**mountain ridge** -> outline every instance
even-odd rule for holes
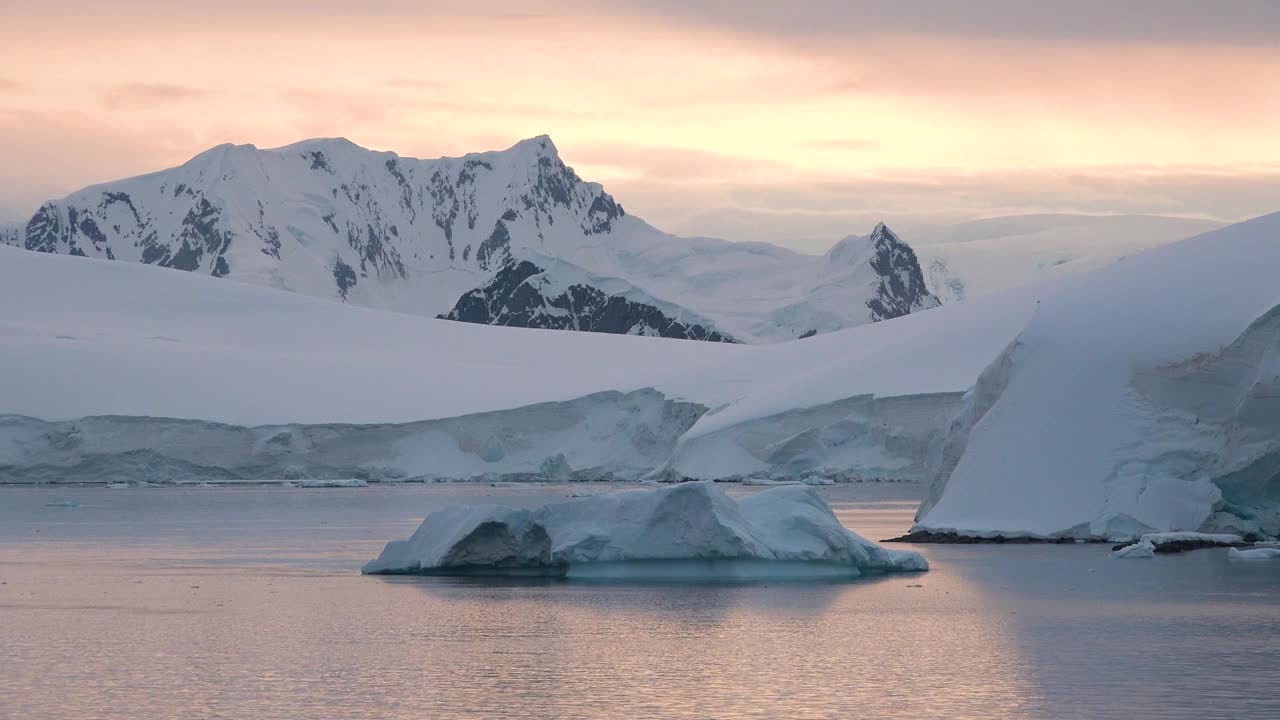
[[[219,144],[175,168],[89,187],[41,207],[24,226],[21,245],[30,250],[140,262],[280,288],[359,305],[476,322],[748,342],[772,342],[886,319],[940,304],[924,285],[916,254],[881,224],[870,236],[845,238],[851,263],[801,255],[780,247],[668,235],[629,214],[600,184],[584,180],[562,161],[551,138],[542,134],[500,150],[427,160],[368,150],[342,138],[318,138],[263,151],[251,145]],[[484,301],[459,311],[459,303],[478,292]],[[498,297],[519,298],[520,309],[492,303]],[[628,288],[628,298],[601,289],[605,284]]]

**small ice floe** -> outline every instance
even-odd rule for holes
[[[51,507],[77,508],[81,505],[75,500],[61,500],[59,501],[54,501],[46,503],[46,506]]]
[[[887,549],[844,528],[825,501],[811,487],[799,486],[776,487],[736,500],[710,482],[691,482],[655,489],[608,493],[552,503],[531,510],[491,505],[455,506],[430,514],[410,538],[389,542],[378,558],[363,566],[365,574],[534,575],[617,580],[706,580],[852,578],[863,574],[928,570],[926,559],[914,551]]]
[[[1223,533],[1206,533],[1186,531],[1147,533],[1141,536],[1139,540],[1148,541],[1157,546],[1176,544],[1193,543],[1206,546],[1215,545],[1230,545],[1242,543],[1243,539],[1240,535]]]
[[[1240,535],[1221,533],[1216,534],[1186,531],[1147,533],[1138,537],[1138,543],[1147,542],[1153,545],[1156,553],[1164,554],[1175,553],[1204,548],[1219,547],[1227,547],[1243,545],[1244,541]]]
[[[804,484],[800,480],[782,479],[777,479],[761,477],[742,477],[741,484],[745,486],[783,486],[800,485]]]
[[[114,482],[108,483],[105,487],[109,489],[126,489],[131,487],[130,483],[124,482]]]
[[[1228,558],[1234,560],[1269,560],[1280,559],[1280,547],[1254,547],[1242,549],[1232,547],[1228,551]]]
[[[356,478],[340,479],[323,480],[313,479],[297,481],[296,487],[305,488],[359,488],[368,487],[368,482],[364,480]]]
[[[1142,541],[1128,545],[1112,552],[1111,554],[1112,558],[1127,559],[1152,558],[1155,553],[1155,546],[1150,540],[1142,540]]]

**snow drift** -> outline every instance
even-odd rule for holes
[[[367,574],[533,574],[574,577],[643,578],[856,577],[865,573],[927,570],[927,562],[916,552],[888,550],[844,528],[821,497],[810,488],[799,486],[776,487],[736,501],[710,483],[685,483],[666,488],[596,495],[526,510],[489,505],[452,507],[429,515],[410,539],[390,541],[380,555],[362,568]]]
[[[1280,289],[1273,269],[1280,264],[1280,214],[1273,214],[1156,249],[1063,283],[1044,295],[1031,322],[981,376],[931,466],[933,489],[917,516],[916,530],[977,536],[1065,537],[1122,540],[1149,532],[1185,530],[1270,535],[1280,533]]]

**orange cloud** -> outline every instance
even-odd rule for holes
[[[201,97],[206,92],[199,88],[168,83],[131,82],[113,86],[103,94],[103,106],[109,110],[144,110],[157,106],[186,101]]]
[[[130,0],[112,4],[17,0],[0,55],[9,83],[0,118],[0,188],[54,184],[69,191],[80,185],[173,164],[223,141],[274,147],[312,136],[344,136],[370,147],[424,157],[500,147],[546,132],[586,178],[605,182],[629,209],[661,226],[712,234],[729,225],[716,214],[837,214],[845,207],[924,213],[940,208],[973,214],[1019,207],[1170,211],[1175,208],[1230,218],[1264,203],[1247,187],[1273,188],[1245,165],[1280,163],[1280,51],[1264,41],[1273,13],[1245,0],[1227,10],[1185,0],[1163,0],[1166,14],[1144,20],[1134,3],[1043,3],[976,0],[972,3],[814,0],[805,7],[738,0],[599,2],[547,0],[534,9],[490,0],[460,5],[439,0],[383,2],[203,0],[182,3]],[[1201,203],[1181,190],[1173,197],[1125,182],[1096,192],[1091,182],[1133,177],[1132,167],[1159,167],[1206,184]],[[1233,201],[1219,176],[1230,176],[1247,204]],[[1210,176],[1175,169],[1220,167]]]

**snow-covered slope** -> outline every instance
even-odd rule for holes
[[[933,493],[920,510],[917,529],[935,532],[1119,539],[1151,531],[1191,530],[1280,534],[1280,287],[1273,270],[1280,264],[1280,214],[1273,214],[1143,253],[1067,282],[1044,294],[1029,325],[983,373],[935,460]]]
[[[273,150],[229,145],[215,147],[177,168],[92,187],[43,206],[25,226],[22,245],[31,250],[154,264],[378,308],[492,324],[749,342],[781,340],[868,323],[937,305],[910,248],[881,225],[868,237],[848,237],[824,257],[803,255],[770,245],[670,236],[627,214],[599,184],[585,182],[563,163],[549,137],[522,141],[508,150],[423,161],[364,149],[342,139],[312,140]]]
[[[1207,220],[1173,217],[1138,215],[1102,216],[1050,214],[998,217],[916,232],[912,236],[912,244],[919,257],[931,292],[946,301],[955,301],[1100,267],[1122,257],[1221,227],[1223,223]]]
[[[655,375],[687,373],[749,348],[720,344],[481,326],[348,306],[294,294],[142,265],[34,253],[0,246],[0,383],[0,412],[57,420],[106,415],[183,418],[243,425],[294,423],[397,423],[441,418],[575,398],[604,390],[631,391],[653,386]]]
[[[658,468],[662,477],[806,476],[831,479],[918,476],[929,440],[942,430],[961,393],[1021,327],[1033,299],[1001,298],[961,304],[792,342],[754,346],[483,326],[347,306],[291,293],[142,265],[0,249],[0,398],[0,481],[116,479],[207,479],[289,477],[580,479],[596,477],[633,478]]]
[[[928,570],[928,563],[916,552],[887,549],[844,528],[825,501],[809,487],[780,487],[735,500],[710,483],[688,483],[673,487],[605,494],[550,504],[530,510],[488,505],[451,507],[428,516],[411,538],[389,542],[380,555],[365,565],[362,572],[374,574],[533,574],[614,579],[858,577],[864,573],[916,571]]]

